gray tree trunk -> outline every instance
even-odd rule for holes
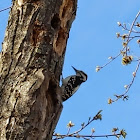
[[[5,34],[2,51],[0,55],[0,140],[51,140],[53,132],[55,128],[61,113],[62,109],[61,94],[61,90],[59,86],[59,82],[65,55],[66,45],[71,25],[75,17],[77,6],[77,0],[18,0],[14,0],[9,17],[8,24]]]

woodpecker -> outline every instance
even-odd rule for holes
[[[87,80],[87,74],[80,70],[78,70],[72,66],[72,67],[76,73],[76,75],[72,75],[67,77],[64,79],[62,77],[62,87],[61,85],[62,93],[62,100],[63,102],[70,98],[79,88],[81,84]]]

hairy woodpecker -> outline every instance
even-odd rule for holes
[[[62,101],[66,101],[68,99],[77,91],[81,84],[87,80],[87,73],[86,75],[83,71],[79,70],[78,70],[72,66],[73,70],[74,69],[76,73],[76,75],[72,75],[67,77],[64,79],[62,77],[62,87],[61,85],[62,93]]]

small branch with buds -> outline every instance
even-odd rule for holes
[[[139,60],[135,70],[132,74],[133,77],[130,84],[124,86],[125,90],[126,89],[124,93],[120,95],[115,95],[117,94],[113,95],[117,98],[114,100],[113,101],[110,97],[108,100],[108,104],[112,104],[114,102],[119,101],[117,100],[121,99],[125,100],[123,101],[128,100],[129,96],[127,95],[126,95],[130,89],[133,84],[136,77],[136,75],[140,65],[140,60]]]
[[[107,137],[113,137],[111,136],[119,138],[118,137],[122,135],[119,133],[116,134],[115,134],[101,135],[94,136],[90,135],[68,135],[67,137],[71,137],[72,139],[72,137],[77,138],[82,138],[86,140],[90,140],[87,138],[93,138],[91,139],[98,138],[102,138],[100,137],[104,138],[103,137],[109,138]],[[65,138],[67,136],[65,135],[60,134],[62,135],[59,134],[54,135],[57,137],[60,137],[58,138],[52,139],[55,140],[61,139]]]
[[[92,119],[90,116],[87,123],[83,123],[81,124],[81,128],[78,130],[72,133],[70,133],[71,128],[75,126],[74,123],[71,122],[71,121],[67,124],[68,130],[67,134],[64,135],[64,134],[55,133],[53,136],[55,137],[53,140],[63,139],[68,137],[70,138],[74,137],[72,138],[82,138],[86,140],[89,140],[89,138],[93,139],[95,138],[102,137],[106,137],[106,138],[114,136],[118,138],[120,138],[122,136],[124,138],[126,137],[127,133],[123,129],[118,132],[119,129],[117,128],[118,129],[113,128],[112,131],[113,134],[103,135],[94,135],[95,131],[96,130],[92,128],[91,131],[91,135],[84,135],[78,134],[94,121],[97,120],[102,120],[102,116],[101,114],[102,110],[100,110]]]
[[[136,16],[130,27],[130,29],[125,25],[127,24],[122,24],[119,22],[117,22],[118,26],[123,28],[123,30],[128,31],[128,34],[126,34],[120,35],[120,33],[116,33],[118,39],[119,38],[121,37],[123,41],[122,45],[123,47],[119,53],[114,57],[111,57],[107,58],[111,60],[102,66],[96,66],[96,72],[100,71],[101,69],[105,67],[121,55],[122,55],[122,64],[125,65],[131,64],[132,60],[133,62],[133,57],[132,55],[128,55],[129,52],[130,54],[130,47],[128,47],[128,45],[133,39],[138,38],[140,38],[140,36],[140,35],[136,35],[140,33],[140,31],[135,30],[134,27],[138,27],[138,28],[140,27],[140,23],[136,22],[137,21],[139,16],[140,16],[140,11],[139,11]],[[108,104],[112,104],[114,102],[120,100],[118,99],[128,100],[128,95],[126,95],[130,89],[134,82],[136,75],[137,72],[139,68],[140,63],[140,59],[137,59],[138,63],[136,67],[136,69],[133,73],[133,77],[129,85],[126,85],[124,86],[126,90],[123,94],[119,95],[113,95],[117,98],[114,100],[113,100],[109,98],[108,100]],[[140,46],[140,39],[139,39],[138,39],[137,42]],[[133,34],[133,35],[131,34],[132,32]]]

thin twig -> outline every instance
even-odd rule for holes
[[[127,42],[127,44],[128,46],[129,38],[133,29],[133,25],[134,26],[136,21],[140,14],[140,11],[139,11],[136,16],[133,22],[132,23],[128,36],[128,38],[126,42]],[[127,55],[127,46],[125,47],[126,49],[126,57]]]
[[[10,7],[0,10],[0,12],[2,12],[11,8],[11,5]]]
[[[69,135],[71,127],[68,127],[68,130],[67,135]]]
[[[105,138],[116,136],[114,137],[121,136],[121,135],[119,132],[118,134],[114,134],[102,135],[75,135],[77,134],[73,135],[62,135],[64,134],[59,135],[60,138],[55,138],[52,140],[56,140],[60,139],[67,137],[73,138],[72,137],[78,138],[82,138],[80,137],[85,138],[96,138],[107,137]],[[57,135],[52,135],[55,136]],[[63,138],[61,138],[61,137],[62,137]]]
[[[134,38],[139,38],[140,36],[140,35],[138,36],[134,36],[128,37],[131,38],[133,39]],[[124,38],[128,38],[127,36]],[[122,37],[124,36],[119,36]]]
[[[139,68],[140,64],[140,59],[139,61],[136,68],[134,72],[135,73],[135,77],[134,74],[131,82],[127,88],[123,95],[125,95],[129,90],[134,82],[136,75],[137,72]]]
[[[109,62],[108,62],[99,68],[103,68],[109,64],[114,60],[121,55],[121,51],[119,54],[114,57],[111,58]],[[121,50],[122,51],[125,49]]]
[[[131,31],[125,26],[125,27],[121,24],[120,26],[125,30],[129,32]],[[140,33],[140,32],[133,30],[130,32],[136,33]],[[134,24],[134,26],[135,26],[135,25]]]
[[[140,58],[138,62],[138,63],[134,72],[134,74],[130,84],[127,86],[126,90],[123,94],[119,95],[114,95],[117,97],[116,100],[112,100],[112,102],[116,102],[117,101],[123,97],[123,99],[127,98],[129,96],[126,96],[126,95],[130,89],[133,84],[136,77],[137,72],[140,66]]]

